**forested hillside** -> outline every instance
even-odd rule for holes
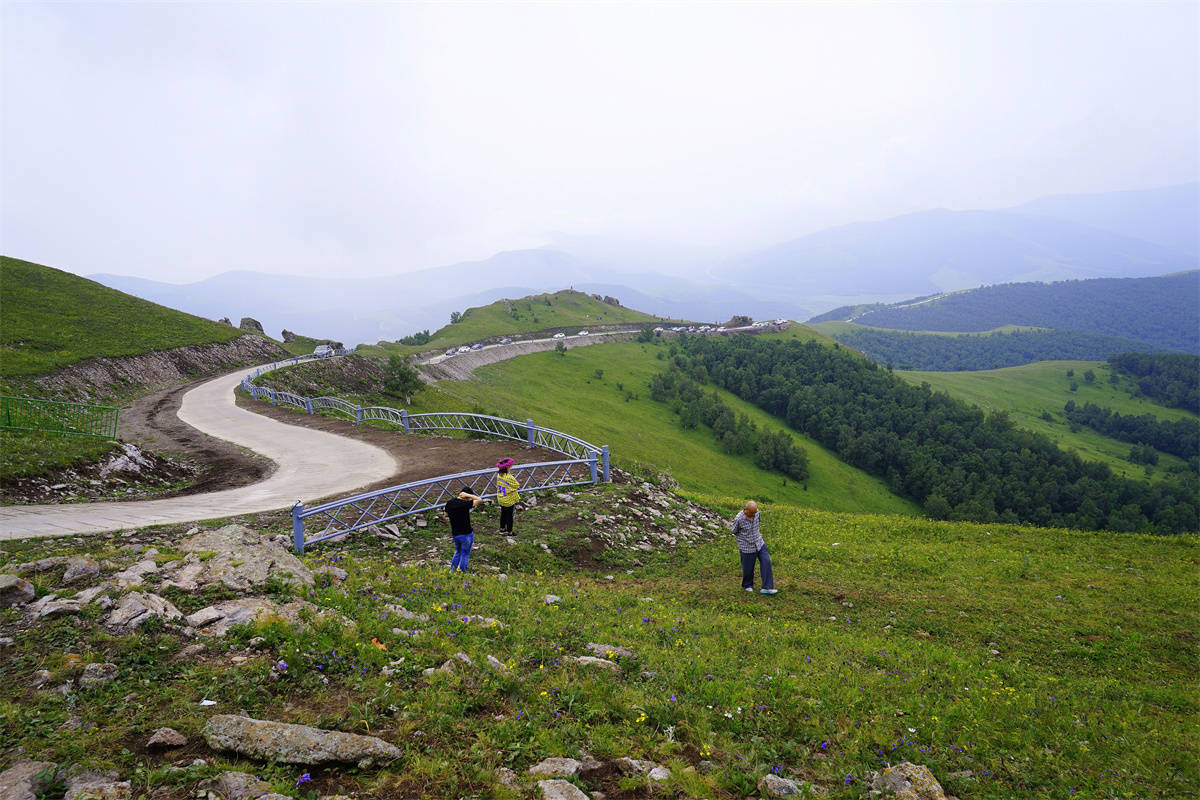
[[[1200,271],[1192,271],[1150,278],[1076,280],[1051,283],[1018,283],[989,286],[932,298],[879,307],[846,307],[812,320],[842,319],[877,328],[913,331],[983,332],[1010,325],[1068,330],[1136,340],[1160,350],[1200,352]]]
[[[1196,504],[1200,483],[1192,474],[1150,485],[1115,476],[1107,466],[1083,461],[1045,437],[1016,428],[1004,413],[988,413],[925,387],[908,385],[875,364],[839,348],[828,348],[814,342],[778,342],[739,337],[730,339],[685,338],[673,349],[672,362],[699,383],[714,382],[780,418],[834,451],[849,464],[886,478],[893,490],[920,502],[934,517],[989,521],[1028,522],[1086,529],[1145,530],[1167,533],[1199,529]]]
[[[1200,413],[1200,357],[1175,354],[1162,354],[1146,355],[1130,353],[1116,356],[1108,359],[1113,368],[1134,378],[1141,393],[1168,406]]]
[[[1102,361],[1117,353],[1153,351],[1156,346],[1132,339],[1066,330],[1029,330],[952,335],[888,330],[847,323],[820,323],[813,326],[844,344],[860,351],[879,363],[909,370],[960,371],[992,369],[1054,360]]]

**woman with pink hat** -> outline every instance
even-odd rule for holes
[[[509,473],[509,469],[514,466],[515,460],[506,457],[497,462],[498,474],[496,478],[497,502],[500,507],[500,518],[499,529],[501,533],[513,534],[513,526],[515,505],[520,500],[519,485],[515,477]]]

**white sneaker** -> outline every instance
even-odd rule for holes
[[[760,590],[762,594],[773,595],[777,593],[778,589],[767,589],[763,588],[765,589]]]
[[[753,592],[754,591],[753,587],[745,587],[745,591],[749,592]]]

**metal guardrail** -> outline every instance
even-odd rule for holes
[[[257,386],[252,382],[266,372],[329,356],[300,356],[256,369],[242,380],[241,389],[255,398],[296,406],[310,414],[326,410],[354,419],[355,423],[380,422],[393,425],[404,432],[457,431],[520,441],[568,456],[568,460],[517,465],[509,471],[517,478],[523,493],[610,480],[609,447],[597,446],[563,432],[536,425],[532,419],[521,421],[464,412],[442,412],[410,414],[406,410],[377,406],[362,407],[335,397],[303,397],[286,391]],[[302,555],[306,546],[395,519],[439,508],[465,485],[481,497],[495,497],[495,469],[487,469],[425,479],[333,501],[306,509],[299,500],[292,510],[294,550]],[[306,520],[312,529],[312,535],[306,535]],[[353,351],[336,351],[335,356]]]
[[[112,438],[116,438],[119,411],[115,407],[7,396],[0,396],[0,428],[14,430]]]

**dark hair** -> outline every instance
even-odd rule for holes
[[[471,488],[464,484],[460,489],[460,493],[474,494]]]

